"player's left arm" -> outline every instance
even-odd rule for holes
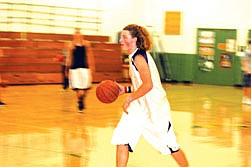
[[[134,60],[134,62],[137,68],[140,75],[140,77],[142,81],[142,85],[130,96],[132,101],[139,98],[143,96],[151,90],[153,86],[150,70],[149,66],[144,57],[140,55],[137,55]]]
[[[87,63],[90,69],[94,71],[95,71],[94,59],[93,48],[93,47],[90,41],[85,40],[85,42],[84,42],[87,49],[86,51],[87,57],[86,56],[87,62]]]
[[[148,64],[143,56],[139,55],[137,55],[134,60],[134,62],[137,68],[140,75],[142,81],[142,85],[135,91],[130,95],[124,103],[123,105],[123,109],[125,113],[128,113],[127,110],[128,107],[132,101],[137,99],[143,96],[150,91],[153,87],[153,82],[152,82],[150,70]]]

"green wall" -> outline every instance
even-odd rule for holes
[[[194,79],[195,59],[196,55],[189,54],[169,53],[160,53],[162,54],[158,54],[157,57],[154,58],[156,62],[158,68],[160,72],[160,74],[162,81],[168,81],[187,82],[192,82],[195,80]]]
[[[232,74],[228,75],[225,75],[225,71],[217,73],[211,73],[207,79],[206,74],[208,72],[204,72],[205,74],[205,79],[204,76],[199,78],[199,77],[195,78],[196,76],[196,72],[201,72],[197,64],[198,58],[199,55],[195,54],[191,54],[169,53],[163,53],[161,54],[162,58],[158,60],[159,62],[160,63],[156,63],[159,70],[162,81],[170,81],[185,82],[189,82],[199,84],[223,85],[237,86],[241,86],[242,84],[242,74],[240,62],[240,58],[241,57],[235,56],[234,57],[231,70]],[[216,78],[213,83],[209,81],[211,80],[209,79],[213,79]],[[216,74],[216,76],[212,75]],[[167,72],[162,72],[165,71]]]
[[[212,55],[210,56],[212,60],[214,68],[210,71],[204,71],[198,68],[195,69],[195,78],[194,82],[197,83],[203,84],[224,85],[234,85],[234,70],[233,65],[235,61],[235,52],[233,52],[227,51],[227,40],[230,39],[236,40],[236,30],[234,29],[207,29],[199,28],[197,32],[197,54],[198,52],[197,60],[203,53],[201,54],[199,50],[200,46],[204,44],[200,41],[200,36],[201,32],[206,32],[215,34],[214,35],[213,40],[214,40],[212,44],[207,44],[212,46],[208,47],[213,49],[212,50]],[[221,61],[221,54],[223,54],[224,53],[229,54],[231,58],[231,63],[232,63],[231,67],[226,68],[222,67],[220,63]],[[207,45],[206,41],[204,45]]]
[[[236,55],[235,50],[227,49],[229,39],[235,42],[236,38],[236,29],[206,29],[200,28],[197,32],[197,54],[166,53],[157,53],[153,56],[156,62],[157,66],[159,70],[162,81],[190,82],[198,84],[225,85],[223,86],[242,86],[242,76],[243,76],[241,68],[240,57]],[[206,34],[208,30],[210,33],[215,35],[212,44],[205,42],[206,49],[209,45],[209,49],[213,50],[209,56],[205,54],[209,53],[200,52],[200,47],[205,45],[201,45],[201,36],[200,31],[206,32]],[[209,70],[204,70],[201,67],[201,60],[204,61],[204,57],[206,57],[207,61],[211,61],[214,67]],[[229,66],[223,66],[222,61],[226,54],[228,59]],[[251,31],[249,31],[249,36],[251,39]]]

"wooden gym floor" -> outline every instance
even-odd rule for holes
[[[109,143],[114,129],[122,114],[121,106],[127,95],[120,96],[117,101],[112,104],[103,104],[97,101],[95,97],[95,90],[96,84],[94,84],[86,99],[86,104],[87,108],[83,114],[77,113],[75,94],[72,90],[63,91],[60,85],[42,85],[20,86],[10,86],[5,88],[1,88],[1,99],[8,105],[0,107],[0,167],[7,167],[115,167],[115,147]],[[178,141],[187,156],[191,167],[251,167],[251,105],[242,105],[241,101],[243,92],[241,88],[224,86],[200,85],[192,84],[188,85],[180,84],[162,84],[167,92],[167,96],[171,104],[173,121]],[[130,156],[128,167],[178,167],[170,155],[164,156],[159,153],[155,150],[141,137],[134,153]]]

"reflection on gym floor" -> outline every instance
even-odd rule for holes
[[[87,96],[86,103],[86,109],[83,114],[77,113],[77,106],[74,92],[71,90],[62,91],[61,85],[41,85],[19,86],[11,86],[1,89],[1,98],[8,105],[0,107],[0,167],[111,167],[115,167],[115,147],[109,143],[114,129],[122,113],[121,106],[127,95],[120,96],[115,103],[109,104],[103,104],[98,101],[95,96],[95,88],[97,85],[95,83]],[[243,105],[241,102],[243,92],[241,88],[224,86],[185,84],[163,84],[172,108],[172,116],[177,137],[179,143],[186,154],[191,167],[251,167],[251,105]],[[154,149],[141,137],[135,151],[131,155],[129,160],[128,167],[178,167],[171,156],[163,156]]]

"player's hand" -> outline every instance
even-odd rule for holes
[[[122,107],[124,112],[127,114],[128,114],[127,108],[129,107],[129,103],[126,101],[125,101]]]
[[[120,85],[119,83],[115,82],[119,87],[119,95],[121,95],[125,93],[125,91],[124,86]]]
[[[127,109],[132,101],[131,97],[130,96],[124,101],[126,102],[124,102],[122,107],[124,112],[127,114],[128,114],[128,113]]]

